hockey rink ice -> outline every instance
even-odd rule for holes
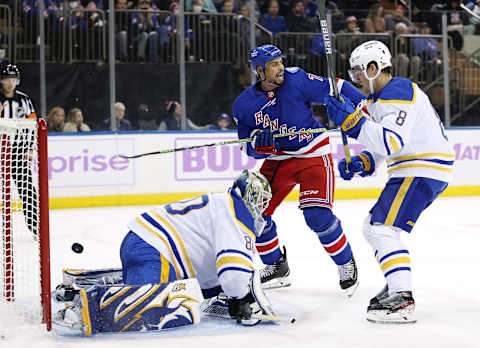
[[[389,325],[372,324],[365,320],[367,303],[384,285],[384,280],[369,245],[364,240],[361,227],[365,216],[375,200],[337,200],[333,212],[340,218],[353,249],[359,271],[359,287],[353,298],[347,298],[339,289],[337,268],[324,251],[315,234],[308,229],[295,202],[284,202],[274,215],[278,228],[280,243],[286,245],[291,274],[292,287],[272,290],[267,293],[279,314],[296,316],[296,324],[261,324],[254,327],[243,327],[228,320],[204,317],[199,325],[152,333],[105,334],[86,337],[55,326],[51,334],[39,329],[16,330],[0,341],[0,347],[153,347],[157,348],[174,347],[276,347],[386,347],[480,347],[480,261],[478,256],[480,240],[480,197],[439,198],[419,219],[411,236],[402,236],[411,253],[417,320],[417,324]],[[128,207],[79,209],[75,210],[52,210],[50,216],[52,289],[61,282],[61,268],[103,268],[120,266],[119,245],[126,231],[126,222],[149,207],[134,206]],[[75,241],[85,246],[82,254],[75,254],[70,248]]]

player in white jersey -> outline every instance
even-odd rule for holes
[[[178,280],[197,280],[205,298],[210,298],[222,293],[226,296],[229,315],[242,323],[250,325],[259,321],[252,318],[252,313],[274,314],[260,286],[260,277],[253,264],[256,237],[262,234],[265,224],[261,214],[270,201],[271,193],[269,183],[261,174],[245,170],[235,181],[228,193],[205,194],[195,198],[156,207],[139,215],[127,225],[130,230],[123,240],[120,250],[123,284],[113,287],[95,286],[80,290],[80,303],[56,314],[54,322],[83,330],[87,335],[99,332],[115,332],[148,330],[193,324],[196,313],[190,309],[192,304],[185,306],[185,301],[198,302],[200,296],[182,294],[181,298],[189,298],[179,304],[188,314],[167,324],[164,319],[173,312],[165,312],[171,299],[179,297],[177,292],[195,286],[187,282],[178,283]],[[167,284],[178,284],[170,288],[166,288]],[[177,306],[171,310],[179,310]]]
[[[332,97],[326,98],[329,117],[349,136],[356,139],[369,149],[353,157],[348,169],[344,158],[339,164],[340,176],[349,181],[357,172],[361,177],[371,175],[379,164],[386,159],[389,179],[378,200],[371,210],[364,223],[364,236],[372,247],[387,284],[383,290],[371,300],[367,310],[367,320],[382,323],[404,323],[415,322],[412,289],[410,256],[407,248],[400,239],[401,230],[410,233],[419,216],[446,188],[451,179],[455,155],[453,148],[445,135],[442,123],[426,94],[415,83],[403,78],[391,78],[391,56],[387,47],[379,41],[369,41],[357,47],[352,53],[350,59],[350,75],[353,81],[361,84],[371,92],[364,105],[354,106],[351,101],[344,97],[345,104]]]

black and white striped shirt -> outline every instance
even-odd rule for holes
[[[15,89],[14,96],[10,98],[5,97],[4,93],[0,91],[0,101],[3,106],[3,110],[0,114],[0,118],[37,118],[33,103],[31,98],[26,94]]]

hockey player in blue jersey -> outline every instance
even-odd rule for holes
[[[269,181],[272,189],[272,198],[264,214],[267,224],[264,232],[257,240],[256,246],[263,263],[267,265],[261,272],[262,282],[265,288],[281,287],[290,285],[289,272],[285,249],[282,254],[279,245],[276,225],[272,217],[275,210],[297,183],[300,185],[300,208],[307,224],[317,235],[324,248],[338,267],[341,287],[350,297],[358,286],[357,271],[351,248],[343,231],[340,221],[331,211],[334,197],[334,175],[331,148],[327,132],[302,134],[288,137],[274,138],[274,134],[321,128],[323,124],[314,119],[311,103],[323,103],[324,97],[332,93],[331,80],[307,73],[298,67],[284,68],[281,51],[273,45],[264,45],[251,50],[249,57],[252,70],[256,72],[260,79],[241,93],[236,99],[233,105],[233,115],[238,127],[238,138],[254,137],[254,140],[243,148],[247,155],[264,161],[260,171]],[[339,79],[338,85],[341,92],[358,102],[362,99],[362,94],[348,82]]]
[[[259,173],[246,170],[235,181],[233,187],[226,193],[205,194],[194,198],[155,207],[135,217],[128,225],[129,231],[124,238],[120,250],[122,270],[68,272],[68,277],[58,291],[62,290],[61,299],[65,299],[65,289],[74,295],[76,288],[81,288],[74,304],[56,313],[53,321],[61,325],[82,330],[87,335],[102,332],[148,331],[194,324],[200,321],[200,304],[203,298],[213,298],[222,293],[214,302],[216,307],[223,309],[241,324],[251,325],[260,322],[253,314],[275,315],[273,310],[260,285],[260,277],[253,264],[255,238],[262,233],[265,225],[262,214],[271,197],[269,182]]]
[[[353,81],[370,90],[366,105],[367,114],[344,96],[345,104],[327,96],[326,101],[329,117],[349,136],[366,145],[368,150],[354,157],[347,170],[345,159],[339,162],[338,168],[342,177],[346,180],[351,180],[356,172],[362,177],[371,175],[385,159],[389,179],[378,200],[365,220],[363,231],[366,239],[370,244],[387,283],[380,293],[372,298],[367,309],[367,320],[378,323],[412,323],[416,321],[414,314],[415,304],[412,289],[410,252],[401,239],[401,232],[411,232],[419,216],[446,188],[451,179],[455,154],[452,146],[445,135],[442,123],[426,94],[415,83],[403,78],[393,78],[391,74],[391,57],[388,47],[378,41],[368,41],[355,48],[350,57],[350,74]]]

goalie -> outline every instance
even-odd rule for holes
[[[56,313],[53,321],[60,325],[82,330],[85,335],[103,332],[146,331],[193,324],[199,321],[199,305],[203,298],[212,298],[224,292],[229,315],[240,323],[251,325],[259,321],[253,314],[274,315],[271,305],[260,287],[259,277],[254,268],[253,261],[256,239],[263,231],[265,224],[262,213],[270,201],[271,193],[268,181],[259,173],[245,170],[236,180],[227,193],[205,194],[195,198],[156,207],[139,215],[128,224],[130,230],[124,238],[120,250],[122,265],[121,275],[115,280],[115,272],[89,271],[73,275],[75,290],[65,280],[56,296],[58,300],[60,291],[64,301],[74,300],[74,304]],[[105,281],[105,273],[111,276],[109,281]]]

